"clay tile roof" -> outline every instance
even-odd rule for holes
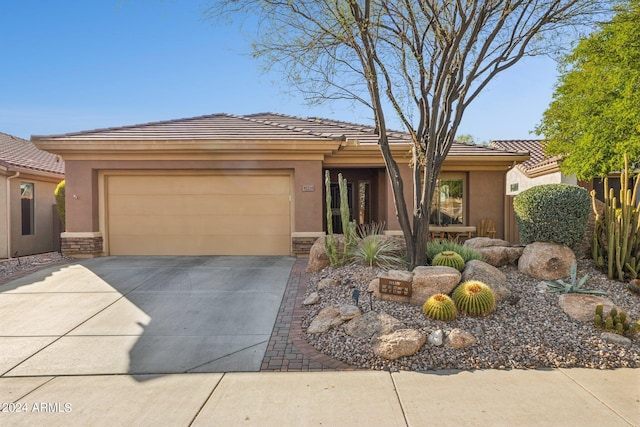
[[[538,170],[549,168],[553,168],[558,166],[558,158],[546,156],[543,150],[542,144],[542,140],[496,140],[490,142],[490,147],[501,149],[510,150],[528,151],[530,154],[530,159],[522,163],[517,165],[525,174],[531,174]]]
[[[306,140],[349,141],[361,144],[376,144],[378,139],[375,127],[335,120],[314,117],[304,118],[281,114],[267,112],[241,116],[226,114],[215,114],[196,117],[85,131],[58,135],[40,136],[33,135],[31,140],[81,140],[85,141],[132,140],[207,140],[226,139],[249,140]],[[481,156],[508,155],[521,156],[526,153],[519,149],[513,150],[475,144],[455,143],[448,154],[455,156]],[[410,143],[410,137],[406,132],[389,130],[388,135],[391,143]]]
[[[0,132],[0,162],[7,165],[40,171],[59,174],[64,174],[64,161],[56,155],[40,150],[32,143],[26,140],[7,134]]]

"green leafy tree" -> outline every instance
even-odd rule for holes
[[[627,152],[637,168],[640,157],[640,0],[627,0],[618,4],[616,13],[612,20],[600,25],[599,30],[587,38],[580,41],[573,52],[565,57],[560,66],[561,75],[553,96],[553,100],[536,129],[537,134],[545,136],[544,150],[548,155],[561,157],[561,171],[576,175],[579,179],[586,180],[624,169],[623,154]]]
[[[255,55],[266,59],[267,66],[282,72],[283,78],[313,101],[350,100],[364,104],[371,110],[378,133],[378,143],[390,181],[398,219],[406,244],[410,268],[426,264],[426,245],[428,240],[430,206],[437,179],[466,109],[492,79],[524,57],[555,51],[558,37],[566,36],[567,31],[586,24],[611,6],[609,0],[234,0],[211,0],[207,14],[218,17],[245,16],[260,22],[254,50]],[[404,184],[399,166],[392,154],[387,131],[387,118],[394,115],[398,118],[411,137],[413,201],[409,204],[404,197]]]

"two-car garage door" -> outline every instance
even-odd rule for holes
[[[290,255],[291,204],[290,175],[286,173],[240,173],[231,171],[216,173],[185,173],[170,175],[157,173],[110,175],[105,177],[107,244],[109,255]]]

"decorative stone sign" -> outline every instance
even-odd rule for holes
[[[379,280],[379,290],[381,294],[389,294],[393,295],[411,297],[412,289],[412,282],[406,281],[381,277]]]

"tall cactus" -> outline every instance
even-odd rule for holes
[[[356,223],[350,220],[350,211],[349,206],[347,181],[343,178],[341,173],[338,174],[338,181],[340,197],[340,206],[341,220],[344,238],[344,247],[341,258],[333,232],[331,204],[332,205],[330,172],[327,170],[325,173],[325,178],[327,230],[328,235],[325,238],[325,250],[329,258],[331,266],[345,265],[349,260],[354,248],[357,244]]]
[[[325,190],[326,208],[327,230],[327,235],[324,239],[326,253],[332,266],[337,266],[339,262],[337,245],[333,234],[332,215],[331,207],[332,203],[331,191],[330,187],[331,185],[330,174],[327,169],[325,172]]]
[[[351,220],[351,213],[349,207],[348,189],[347,180],[343,178],[341,172],[338,175],[338,180],[340,195],[340,204],[341,220],[345,244],[345,248],[343,252],[341,263],[345,265],[352,253],[353,248],[357,245],[356,225],[355,221]]]
[[[616,278],[621,281],[625,281],[625,275],[633,279],[637,278],[640,265],[638,258],[640,250],[640,205],[637,201],[638,189],[640,181],[640,172],[634,178],[633,189],[629,188],[629,172],[628,159],[625,153],[625,168],[620,177],[621,188],[617,198],[613,189],[609,188],[608,177],[604,181],[605,208],[603,217],[597,212],[595,204],[595,191],[591,192],[593,207],[596,217],[593,245],[593,257],[598,267],[604,268],[606,261],[607,269],[608,278]]]

